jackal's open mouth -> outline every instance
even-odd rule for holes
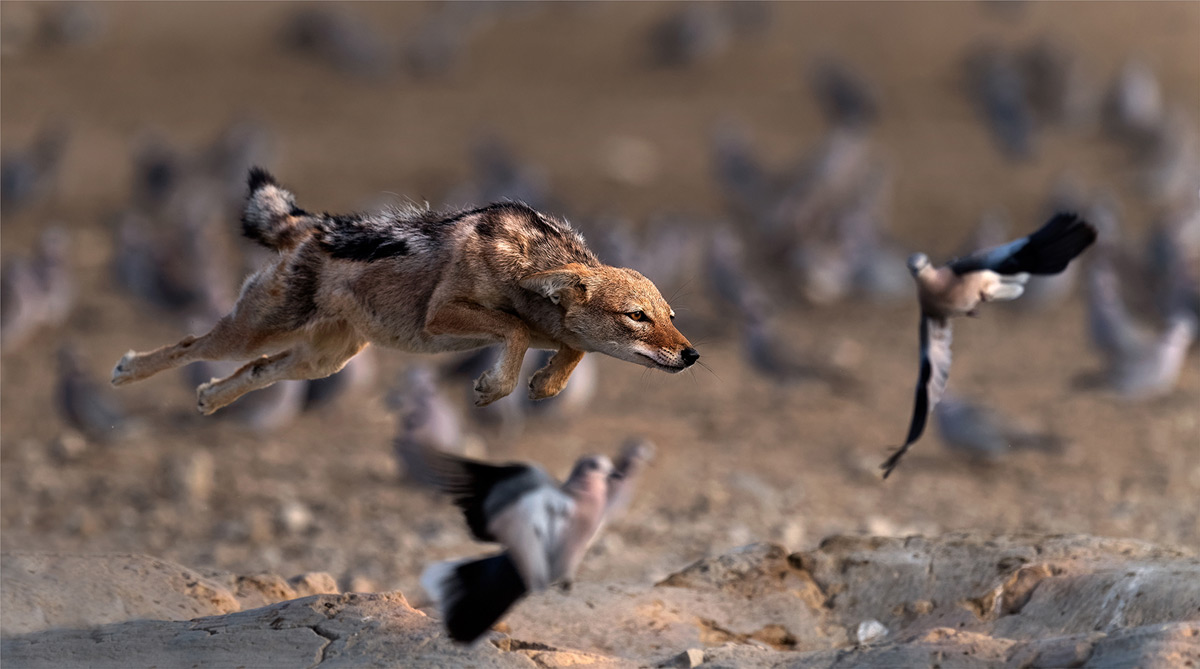
[[[639,352],[636,354],[650,362],[649,367],[672,373],[677,373],[683,371],[687,367],[682,365],[678,366],[664,365],[651,356]]]

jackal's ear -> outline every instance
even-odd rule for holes
[[[591,269],[580,263],[572,263],[552,269],[540,272],[525,277],[518,282],[522,288],[539,294],[549,299],[552,303],[557,304],[564,301],[569,302],[578,302],[586,299],[588,292],[588,280],[593,273]]]

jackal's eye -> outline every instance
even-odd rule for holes
[[[640,310],[629,312],[628,311],[625,315],[629,318],[634,321],[640,322],[646,320],[646,316],[644,312]]]

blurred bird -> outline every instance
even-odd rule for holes
[[[1028,160],[1034,155],[1035,125],[1024,76],[1014,56],[1007,51],[994,45],[983,45],[972,52],[967,59],[967,72],[971,96],[998,146],[1006,157],[1015,160]]]
[[[844,62],[827,57],[817,61],[812,67],[810,75],[810,85],[817,102],[827,122],[833,126],[843,126],[856,129],[863,129],[873,124],[878,116],[877,92],[859,75]]]
[[[780,197],[779,188],[772,177],[761,164],[754,150],[746,128],[741,124],[728,120],[715,126],[712,132],[711,145],[714,175],[722,189],[726,205],[737,220],[762,226],[775,202]]]
[[[370,385],[375,377],[376,361],[374,351],[371,347],[367,347],[350,361],[339,371],[327,377],[306,381],[305,389],[304,412],[316,410],[334,403],[344,396],[351,394]]]
[[[1166,326],[1161,332],[1155,333],[1136,323],[1127,310],[1120,294],[1119,279],[1107,254],[1098,254],[1090,264],[1088,279],[1088,323],[1093,346],[1105,357],[1107,382],[1119,396],[1131,400],[1142,400],[1167,395],[1175,386],[1185,361],[1187,351],[1197,335],[1197,317],[1182,307],[1168,316]]]
[[[289,18],[281,36],[284,45],[293,51],[322,62],[345,74],[366,79],[381,79],[392,73],[396,64],[395,47],[379,33],[373,23],[343,6],[321,6],[307,5]]]
[[[1029,449],[1052,453],[1061,452],[1064,444],[1062,438],[1054,434],[1035,431],[1020,426],[994,409],[946,393],[935,407],[932,413],[943,443],[949,450],[960,453],[972,459],[987,462],[995,462],[1016,449]]]
[[[465,448],[464,432],[458,414],[438,389],[435,374],[431,368],[417,364],[405,371],[402,383],[388,395],[387,404],[397,413],[398,423],[397,434],[393,441],[394,452],[406,478],[421,483],[430,483],[416,476],[424,469],[423,459],[426,451],[463,455]]]
[[[480,541],[501,543],[506,551],[485,558],[437,563],[427,568],[420,578],[422,586],[441,609],[450,637],[466,643],[481,637],[516,602],[530,592],[539,592],[558,582],[569,588],[577,567],[617,501],[627,495],[618,483],[626,473],[616,471],[608,457],[592,455],[579,458],[567,480],[561,485],[536,465],[515,463],[498,466],[425,449],[420,476],[450,496],[463,512],[472,533]],[[641,462],[635,455],[629,463]]]
[[[764,295],[748,272],[746,265],[746,250],[743,242],[729,227],[721,226],[713,230],[710,236],[707,255],[703,265],[706,273],[707,285],[710,294],[717,298],[717,306],[723,310],[732,308],[736,314],[742,315],[751,312],[760,313],[766,308]]]
[[[484,203],[503,201],[522,202],[536,209],[553,209],[548,178],[541,167],[523,161],[514,153],[509,145],[495,137],[484,137],[475,142],[472,152],[473,173],[471,180],[454,188],[443,198],[446,203],[461,206],[474,206]]]
[[[1200,181],[1200,139],[1195,124],[1184,110],[1172,107],[1159,122],[1147,130],[1133,147],[1134,155],[1138,168],[1136,183],[1143,194],[1158,204],[1170,207],[1185,202],[1194,203]]]
[[[1068,49],[1060,38],[1044,37],[1036,40],[1017,56],[1027,84],[1028,99],[1036,114],[1048,123],[1075,128],[1088,125],[1099,117],[1099,96],[1088,80],[1081,60],[1076,53]]]
[[[1200,319],[1200,202],[1189,208],[1183,208],[1165,215],[1155,222],[1148,240],[1147,256],[1159,297],[1158,301],[1161,313],[1169,314],[1178,309],[1187,310]]]
[[[16,349],[42,328],[59,326],[66,320],[74,304],[75,288],[71,274],[69,254],[70,240],[65,230],[58,227],[49,227],[41,233],[30,258],[11,258],[0,270],[0,349],[6,351]]]
[[[742,316],[743,351],[747,361],[755,372],[780,385],[790,385],[811,382],[827,384],[837,395],[847,395],[858,389],[858,382],[840,369],[816,357],[803,355],[793,348],[786,346],[784,341],[769,329],[766,319],[752,314]]]
[[[1165,105],[1161,85],[1154,71],[1143,60],[1129,59],[1123,65],[1105,98],[1103,110],[1105,124],[1115,136],[1137,142],[1160,123],[1165,112]]]
[[[461,62],[472,39],[494,21],[497,8],[483,3],[442,3],[423,19],[414,31],[410,32],[404,48],[404,55],[408,70],[415,77],[429,79],[447,75]]]
[[[606,512],[608,519],[616,518],[626,510],[632,501],[632,497],[637,484],[643,474],[653,461],[658,450],[653,442],[645,437],[635,436],[626,440],[613,464],[614,469],[608,480],[608,502]]]
[[[127,425],[127,418],[125,412],[112,393],[107,383],[98,383],[87,373],[80,355],[71,346],[63,346],[58,353],[58,378],[56,388],[56,397],[58,410],[69,426],[77,430],[91,441],[106,442],[122,434]]]
[[[683,4],[671,14],[653,26],[649,35],[649,45],[651,60],[654,65],[664,67],[686,68],[715,58],[724,53],[729,46],[733,31],[727,17],[716,3],[705,2]]]
[[[921,309],[920,330],[920,372],[915,393],[914,410],[905,443],[881,465],[886,479],[907,451],[922,435],[929,414],[939,401],[944,391],[951,363],[951,318],[976,315],[977,308],[984,302],[1013,300],[1020,296],[1029,275],[1055,274],[1064,270],[1070,262],[1096,240],[1096,229],[1075,214],[1057,214],[1031,235],[1003,245],[983,250],[950,262],[941,268],[934,268],[925,254],[915,253],[909,259],[908,266],[917,284]]]
[[[0,197],[6,210],[11,213],[23,209],[37,200],[52,195],[57,186],[58,176],[67,145],[68,133],[66,126],[60,123],[52,123],[47,125],[35,136],[30,145],[22,150],[6,151],[0,161]]]
[[[218,192],[198,182],[188,182],[173,189],[168,202],[160,207],[155,221],[134,210],[123,211],[114,218],[114,251],[111,261],[112,271],[118,285],[133,295],[165,311],[203,317],[227,312],[236,295],[228,278],[233,274],[228,265],[233,254],[227,233],[222,225],[221,197]]]

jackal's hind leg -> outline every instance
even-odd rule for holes
[[[563,345],[552,357],[548,363],[531,377],[529,384],[529,398],[533,400],[544,399],[558,395],[565,387],[573,370],[582,359],[585,353]]]
[[[366,345],[360,342],[352,342],[339,349],[317,351],[307,345],[270,356],[264,356],[245,365],[226,378],[207,382],[197,388],[197,408],[201,413],[208,415],[233,402],[243,395],[283,380],[303,380],[323,378],[341,370],[349,360]]]
[[[164,346],[149,352],[139,353],[130,351],[124,355],[114,368],[111,384],[118,386],[147,378],[161,372],[201,360],[246,360],[263,354],[285,349],[296,337],[295,332],[265,330],[236,316],[236,312],[220,319],[207,334],[198,337],[190,335],[173,345]]]

